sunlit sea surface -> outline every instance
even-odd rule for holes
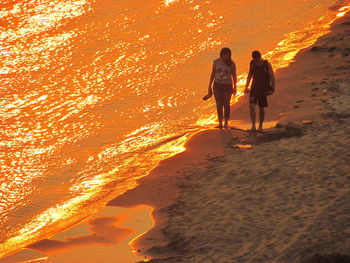
[[[251,51],[255,49],[261,50],[276,68],[287,66],[298,50],[311,44],[328,30],[330,22],[340,15],[348,1],[318,0],[276,0],[272,1],[248,0],[200,0],[95,0],[0,0],[0,169],[0,257],[43,237],[54,233],[98,210],[109,200],[136,186],[136,179],[146,175],[148,171],[162,160],[184,150],[183,143],[195,132],[212,123],[214,110],[213,100],[209,103],[201,101],[207,89],[212,63],[223,46],[231,47],[241,80],[247,70]]]

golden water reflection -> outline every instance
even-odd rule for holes
[[[40,1],[28,0],[8,5],[0,14],[1,18],[7,23],[0,35],[1,80],[0,89],[2,96],[0,103],[1,130],[0,151],[1,170],[4,174],[0,186],[1,232],[2,240],[0,256],[37,240],[42,235],[50,235],[84,218],[97,210],[110,199],[136,186],[136,180],[145,175],[162,160],[185,150],[184,143],[196,132],[212,125],[216,121],[213,102],[204,104],[200,99],[206,88],[211,58],[216,56],[221,45],[230,45],[234,47],[238,65],[243,65],[251,48],[254,38],[243,45],[239,43],[237,25],[246,25],[250,14],[232,12],[232,17],[226,15],[229,10],[236,8],[247,8],[249,1],[237,1],[237,5],[219,4],[210,1],[198,2],[190,1],[134,2],[141,5],[134,10],[130,10],[130,4],[125,1]],[[265,55],[273,64],[275,68],[286,67],[298,50],[309,45],[329,30],[329,24],[335,17],[335,13],[329,12],[322,19],[312,22],[307,29],[291,33],[273,50]],[[246,68],[239,68],[239,91],[236,99],[241,98]],[[348,9],[339,9],[338,17]],[[266,44],[270,48],[274,45],[272,41]],[[261,17],[262,27],[266,21]],[[267,31],[266,36],[275,37]],[[145,20],[149,26],[144,28]],[[312,17],[318,17],[317,11]]]
[[[252,145],[242,144],[236,144],[235,146],[242,150],[252,149],[250,148],[254,147]]]

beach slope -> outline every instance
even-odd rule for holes
[[[330,33],[322,37],[311,47],[301,51],[297,55],[294,62],[287,68],[276,71],[278,92],[270,98],[275,101],[269,109],[270,113],[279,116],[279,122],[275,128],[267,130],[262,134],[247,134],[226,140],[228,150],[223,156],[209,159],[210,164],[209,168],[196,171],[178,178],[179,196],[172,204],[162,209],[162,213],[167,215],[167,224],[162,226],[162,232],[168,242],[164,245],[154,246],[145,253],[153,257],[152,262],[242,262],[318,262],[316,258],[336,257],[345,259],[350,253],[350,105],[350,15],[346,14],[332,25]],[[234,106],[233,112],[240,110]]]

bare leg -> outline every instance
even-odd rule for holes
[[[216,103],[218,119],[219,125],[215,127],[218,128],[222,128],[223,114],[223,110],[224,106],[223,101],[223,94],[221,90],[222,89],[217,89],[214,84],[214,95]]]
[[[223,105],[219,103],[217,105],[218,121],[219,125],[215,127],[218,128],[220,128],[224,127],[222,126],[223,116],[222,118],[223,114]]]
[[[262,131],[263,129],[263,125],[265,114],[264,108],[263,107],[259,107],[259,130]]]
[[[255,121],[256,120],[255,105],[254,103],[250,103],[249,105],[250,111],[251,122],[252,124],[251,129],[252,131],[256,130]]]
[[[224,128],[226,128],[227,130],[228,126],[228,120],[230,119],[226,118],[225,119]]]
[[[222,117],[218,117],[218,119],[219,125],[215,127],[218,128],[222,128],[223,127],[222,124],[223,118]]]

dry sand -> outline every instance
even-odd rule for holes
[[[140,247],[152,243],[154,247],[142,252],[153,257],[152,262],[277,262],[321,262],[311,258],[316,254],[331,254],[350,255],[350,100],[350,14],[334,22],[329,34],[319,39],[314,46],[300,52],[296,57],[296,61],[287,68],[277,71],[277,93],[270,98],[272,106],[268,108],[270,116],[279,116],[279,125],[263,133],[253,134],[236,130],[209,131],[196,136],[202,148],[215,149],[217,156],[208,158],[210,165],[191,173],[185,172],[169,183],[166,176],[160,177],[160,189],[168,189],[159,192],[153,187],[154,199],[145,201],[156,206],[155,216],[158,223],[156,228],[138,242]],[[237,117],[247,115],[247,104],[242,102],[232,108]],[[225,145],[220,147],[207,145],[213,140],[218,140],[218,136]],[[114,201],[114,205],[128,204],[125,197]],[[191,149],[182,155],[182,159],[191,158]],[[171,161],[163,163],[163,174],[167,165],[172,168]],[[159,229],[165,238],[165,243],[160,242]],[[178,189],[174,189],[169,186],[176,180]],[[242,145],[252,145],[251,149],[242,149]],[[220,158],[218,148],[223,150]],[[330,259],[322,262],[335,262]],[[193,147],[192,153],[198,151]],[[349,258],[344,261],[337,262],[349,262]],[[147,189],[147,183],[142,186]]]

